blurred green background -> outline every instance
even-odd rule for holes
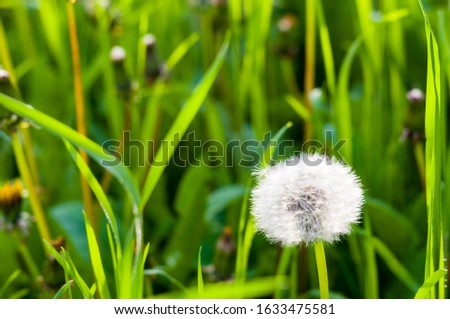
[[[439,49],[427,64],[427,35],[422,11],[416,0],[318,0],[193,0],[137,1],[80,0],[73,5],[61,0],[1,0],[0,5],[0,66],[8,71],[18,98],[70,127],[77,128],[76,95],[73,64],[76,59],[69,12],[75,13],[87,137],[99,144],[112,139],[120,140],[123,130],[130,131],[132,139],[155,143],[142,154],[130,150],[130,171],[145,201],[141,205],[144,241],[151,244],[144,268],[142,297],[164,296],[175,297],[187,287],[199,286],[199,273],[203,275],[205,289],[220,282],[249,281],[248,289],[231,291],[229,297],[241,297],[240,291],[249,297],[319,297],[314,251],[306,247],[282,248],[269,243],[261,234],[251,235],[247,202],[249,180],[258,163],[238,165],[245,156],[238,148],[225,154],[228,163],[209,168],[214,150],[204,150],[195,157],[201,164],[182,167],[171,161],[160,177],[155,169],[139,166],[138,156],[152,160],[167,133],[184,126],[202,142],[213,140],[225,145],[230,141],[262,141],[269,131],[273,135],[291,121],[280,140],[293,140],[295,146],[282,155],[275,150],[274,158],[284,158],[301,149],[304,142],[314,139],[323,142],[326,154],[340,156],[360,175],[366,196],[363,221],[348,238],[326,247],[331,296],[347,298],[411,298],[434,270],[447,268],[448,234],[448,179],[450,172],[447,120],[448,92],[450,80],[450,2],[423,0]],[[92,266],[82,211],[84,205],[79,172],[59,135],[50,134],[45,126],[34,124],[21,137],[32,173],[35,160],[34,182],[53,240],[61,235],[77,269],[90,287],[98,276]],[[28,236],[18,228],[0,231],[0,298],[51,298],[71,278],[45,253],[35,223]],[[104,190],[116,216],[123,243],[134,246],[125,239],[133,225],[130,201],[119,182],[91,159],[89,166]],[[118,296],[105,223],[98,203],[94,197],[92,213],[97,218],[96,232],[107,280],[113,297]],[[0,133],[0,187],[20,176],[9,129]],[[188,139],[175,152],[174,157],[193,157],[194,142]],[[228,46],[219,74],[206,73],[214,61],[220,63],[219,48]],[[431,297],[446,297],[446,274],[442,275]],[[111,49],[121,45],[127,57],[112,56]],[[333,144],[342,139],[347,141],[338,154],[333,154]],[[24,199],[20,210],[34,213],[28,199]],[[428,133],[433,133],[435,143],[425,139],[425,120]],[[333,141],[325,140],[326,131],[332,131]],[[9,118],[0,103],[0,117]],[[431,68],[441,69],[427,80]],[[216,288],[210,296],[222,296]],[[155,189],[144,186],[155,181]],[[74,287],[73,297],[81,297]],[[237,265],[248,258],[248,265]],[[200,272],[198,256],[201,247]]]

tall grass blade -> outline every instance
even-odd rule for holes
[[[210,68],[187,101],[175,120],[165,138],[163,143],[156,154],[154,162],[159,164],[151,167],[148,176],[146,177],[142,194],[142,199],[139,206],[141,212],[146,205],[151,195],[175,150],[181,138],[184,134],[204,101],[218,74],[225,58],[231,36],[228,33],[223,44],[215,60]]]
[[[443,152],[442,147],[442,127],[443,119],[441,116],[441,79],[439,49],[427,14],[423,6],[421,1],[419,1],[423,14],[425,22],[425,30],[427,42],[427,80],[426,99],[425,122],[426,144],[425,156],[426,164],[426,196],[427,202],[428,224],[427,259],[425,273],[425,278],[429,277],[434,273],[436,268],[442,266],[443,260],[443,256],[441,256],[441,250],[443,230],[441,203],[441,176]],[[435,293],[434,289],[430,291],[430,297],[434,297]]]
[[[431,289],[435,289],[435,286],[439,281],[444,279],[447,273],[447,270],[442,269],[438,269],[426,279],[421,287],[420,287],[415,296],[415,299],[423,299],[428,298],[431,293]]]
[[[9,110],[21,116],[30,120],[54,134],[64,138],[72,143],[88,152],[92,157],[96,161],[115,176],[127,191],[130,195],[136,206],[140,201],[140,196],[130,171],[119,163],[116,165],[110,165],[116,162],[114,157],[105,150],[101,146],[62,123],[40,111],[26,104],[0,93],[0,103]]]
[[[95,276],[99,294],[100,298],[107,299],[111,298],[110,292],[108,286],[101,256],[100,250],[96,236],[96,235],[89,219],[84,212],[86,232],[87,236],[91,262],[92,268]]]

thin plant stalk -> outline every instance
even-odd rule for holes
[[[31,136],[29,130],[29,124],[20,126],[20,130],[23,140],[23,146],[27,161],[28,162],[31,174],[36,185],[39,185],[39,177],[37,165],[35,157],[32,148],[32,143]]]
[[[301,251],[299,249],[291,248],[292,250],[291,254],[290,275],[291,282],[289,292],[289,298],[294,299],[298,298],[297,297],[298,290],[299,284],[299,259],[300,253]]]
[[[414,143],[414,152],[416,160],[418,170],[421,182],[424,191],[425,193],[426,187],[426,178],[425,159],[424,155],[425,153],[423,143],[419,141],[418,141]]]
[[[314,246],[318,275],[319,282],[320,298],[323,299],[330,299],[329,294],[328,277],[327,270],[325,253],[323,243],[322,241],[319,241],[314,244]]]
[[[305,61],[304,90],[305,106],[312,114],[312,102],[310,96],[310,92],[314,89],[315,75],[315,61],[316,39],[316,33],[315,4],[313,0],[306,0],[306,36],[305,40],[306,44]],[[304,140],[307,141],[311,139],[313,130],[311,121],[305,122],[304,135]]]
[[[73,7],[75,3],[74,1],[67,1],[67,12],[71,46],[71,50],[73,69],[73,74],[75,97],[76,118],[77,130],[82,135],[87,136],[87,132],[85,120],[85,111],[83,95],[81,71],[81,65],[79,51],[79,45],[76,26],[75,12]],[[92,195],[87,182],[84,177],[80,174],[84,206],[87,215],[96,234],[97,232],[97,219],[94,214],[92,200]],[[88,163],[88,157],[87,153],[80,149],[80,153],[85,163]]]
[[[28,196],[31,208],[35,217],[39,233],[41,238],[47,241],[51,241],[52,237],[44,212],[39,199],[37,195],[33,179],[27,162],[25,156],[20,140],[20,138],[17,132],[13,132],[11,135],[12,139],[12,143],[14,155],[18,166],[21,177],[23,181],[28,192]]]

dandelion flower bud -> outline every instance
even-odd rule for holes
[[[319,241],[334,242],[344,235],[349,233],[353,224],[359,221],[363,199],[363,193],[359,179],[349,167],[337,161],[318,154],[303,154],[299,157],[296,157],[261,170],[256,173],[258,182],[251,194],[252,208],[252,213],[255,219],[257,229],[266,235],[270,241],[280,243],[285,246],[298,245],[302,243],[311,244]]]
[[[1,68],[0,69],[0,82],[6,81],[9,80],[9,73],[5,70]]]
[[[126,51],[120,46],[115,46],[111,49],[110,53],[110,57],[111,61],[115,63],[124,61],[126,57]]]
[[[142,40],[145,46],[148,47],[153,47],[155,45],[156,41],[156,37],[152,34],[145,34]]]
[[[407,98],[410,103],[419,103],[424,101],[425,100],[425,96],[422,90],[418,88],[414,88],[407,92]]]

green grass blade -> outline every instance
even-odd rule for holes
[[[374,248],[378,254],[383,260],[387,266],[397,278],[403,282],[409,289],[413,291],[417,291],[419,285],[415,279],[412,275],[406,268],[396,257],[382,241],[375,237],[371,237],[370,239]]]
[[[139,192],[129,170],[121,165],[104,165],[107,163],[111,163],[115,160],[113,156],[109,154],[99,145],[88,138],[80,134],[75,130],[40,111],[26,104],[0,93],[0,104],[10,110],[10,111],[30,120],[54,134],[66,139],[75,145],[85,150],[94,159],[101,165],[115,176],[127,191],[131,197],[136,206],[140,199]]]
[[[7,278],[2,287],[0,290],[0,299],[4,299],[6,297],[5,294],[7,290],[11,285],[18,277],[21,273],[21,269],[17,269]]]
[[[119,232],[116,219],[113,210],[109,201],[100,184],[88,166],[84,161],[81,156],[71,144],[64,140],[66,146],[72,158],[76,164],[78,168],[85,178],[94,194],[98,200],[103,211],[112,233],[117,251],[117,258],[121,259],[121,246],[120,241]]]
[[[198,255],[197,274],[198,288],[198,292],[199,296],[203,296],[204,294],[204,288],[203,275],[202,268],[201,257],[202,247],[200,247]]]
[[[357,52],[361,45],[363,39],[359,38],[353,42],[344,59],[340,68],[336,91],[336,95],[334,99],[334,109],[333,111],[334,119],[338,133],[339,138],[347,140],[346,147],[343,148],[342,153],[347,163],[351,164],[353,155],[352,146],[352,133],[351,116],[349,92],[349,83],[351,67]]]
[[[279,261],[276,272],[276,277],[285,276],[288,270],[290,264],[290,260],[297,257],[297,256],[296,252],[298,248],[296,247],[282,247]],[[283,287],[281,287],[275,291],[275,299],[279,299],[283,298]],[[292,278],[289,279],[292,281]]]
[[[426,298],[430,295],[431,291],[440,280],[444,280],[445,277],[447,273],[447,270],[442,269],[438,269],[426,279],[421,287],[420,287],[415,296],[415,299],[422,299]]]
[[[61,253],[60,253],[54,248],[48,242],[44,240],[44,245],[48,251],[56,260],[63,268],[70,277],[72,277],[79,288],[82,294],[85,299],[92,299],[93,295],[90,290],[86,283],[80,275],[67,252],[63,249]]]
[[[244,284],[236,284],[223,282],[205,285],[205,291],[201,298],[214,299],[236,298],[236,296],[242,296],[242,298],[261,298],[273,293],[278,288],[286,285],[286,277],[270,277],[268,278],[260,278],[248,281]],[[193,287],[184,292],[171,292],[164,294],[157,295],[156,298],[161,299],[186,298],[193,299],[198,298],[198,287]]]
[[[151,245],[147,244],[142,252],[138,253],[135,259],[135,263],[133,269],[133,274],[131,294],[131,298],[135,298],[142,299],[143,297],[144,282],[144,278],[145,262],[147,258],[150,246]]]
[[[291,107],[299,116],[299,117],[305,121],[309,121],[311,118],[311,114],[301,101],[297,99],[293,96],[289,95],[284,97],[286,101]]]
[[[320,37],[323,58],[325,66],[327,85],[331,96],[335,95],[334,94],[335,88],[335,70],[333,54],[328,28],[323,10],[322,0],[315,0],[315,8],[318,20],[319,33]]]
[[[200,83],[188,99],[172,125],[156,155],[154,161],[159,165],[152,166],[146,179],[144,185],[142,199],[139,206],[141,212],[147,203],[151,195],[175,150],[178,145],[180,139],[185,133],[205,99],[217,76],[225,58],[228,48],[231,35],[227,34],[221,49],[212,65]]]
[[[263,168],[264,167],[270,164],[270,162],[273,158],[273,157],[282,138],[288,129],[292,127],[293,123],[292,122],[288,122],[274,135],[272,139],[269,143],[264,152],[264,156],[260,164]]]
[[[236,282],[241,283],[245,282],[249,255],[255,233],[255,229],[253,219],[248,217],[248,201],[252,184],[252,180],[250,179],[247,185],[247,191],[242,204],[240,214],[238,236],[236,267]],[[292,122],[288,122],[277,132],[269,143],[265,150],[259,165],[262,167],[268,166],[279,144],[279,142],[287,130],[292,126]]]
[[[71,287],[71,286],[74,282],[74,280],[70,280],[64,284],[56,293],[53,298],[54,299],[61,299],[67,290],[68,291]]]
[[[174,277],[168,273],[161,269],[148,269],[144,271],[144,275],[149,276],[161,276],[165,278],[176,287],[180,290],[185,292],[187,293],[189,292],[185,286],[178,280]]]
[[[436,266],[439,267],[443,261],[439,257],[442,243],[441,236],[442,219],[441,202],[441,176],[443,152],[442,147],[442,134],[441,130],[442,126],[441,109],[441,82],[440,65],[439,48],[435,37],[427,14],[423,6],[421,1],[419,1],[423,14],[425,22],[425,30],[427,42],[427,79],[425,121],[426,147],[425,153],[426,165],[426,195],[427,201],[428,223],[427,257],[426,261],[425,278],[429,277],[434,273]],[[435,291],[430,289],[430,295],[433,299]],[[442,278],[442,285],[444,279]]]
[[[91,263],[96,280],[100,297],[104,299],[108,299],[111,298],[110,292],[108,286],[101,256],[100,250],[95,233],[89,220],[83,211],[85,222],[86,232],[88,241],[88,245],[90,254]]]
[[[147,106],[147,110],[143,118],[143,122],[141,136],[141,140],[145,141],[147,139],[152,137],[148,132],[152,133],[158,119],[159,104],[165,88],[165,79],[158,79],[155,85],[154,90],[153,96],[150,100]],[[199,39],[199,35],[195,33],[190,36],[178,46],[168,59],[166,63],[167,71],[169,72],[174,69],[179,62],[185,55],[189,50]],[[147,147],[145,142],[143,146]]]

